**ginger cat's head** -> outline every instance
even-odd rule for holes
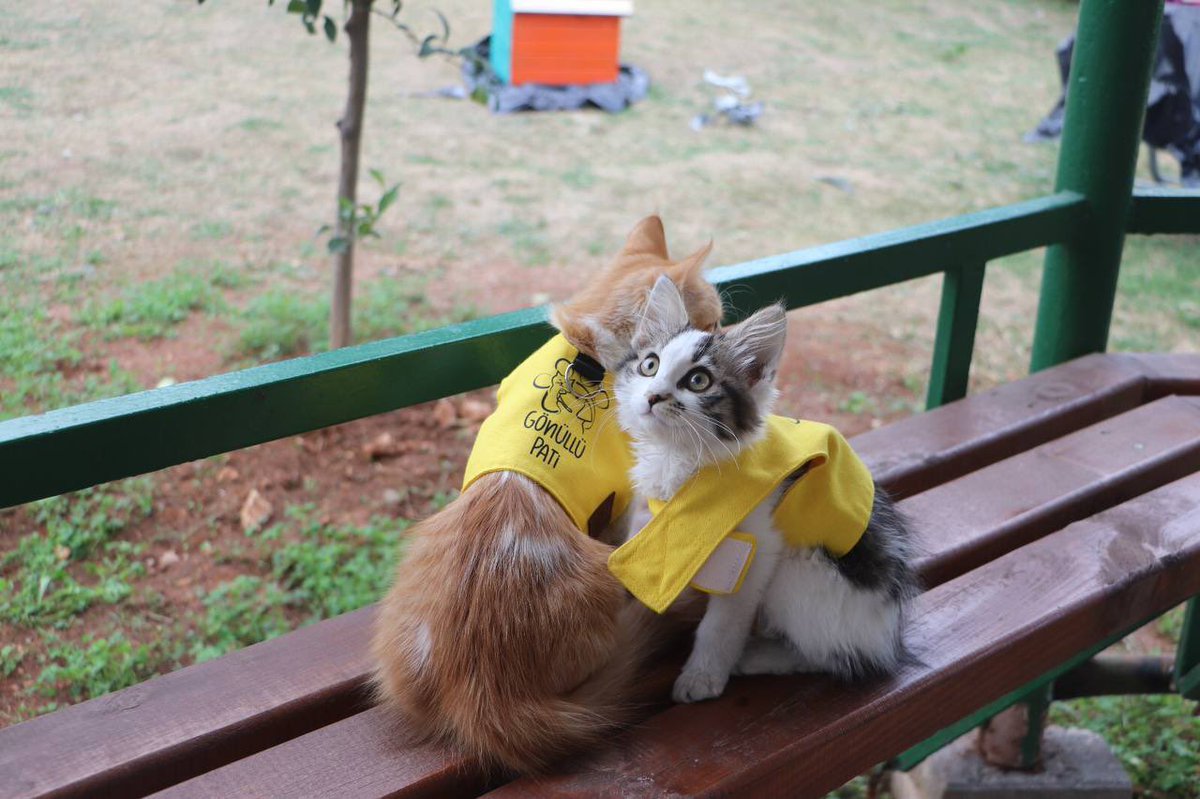
[[[691,326],[701,330],[712,330],[720,323],[723,309],[719,293],[703,276],[702,267],[712,248],[711,242],[682,260],[672,261],[669,256],[662,221],[656,214],[640,221],[629,235],[624,246],[611,263],[570,299],[554,307],[551,314],[551,321],[576,348],[610,366],[613,357],[623,356],[628,349],[652,288],[660,276],[665,275],[676,285],[685,305]]]

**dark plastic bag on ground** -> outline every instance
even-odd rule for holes
[[[1143,140],[1151,146],[1169,151],[1180,161],[1183,185],[1200,187],[1200,6],[1169,4],[1165,8],[1158,49],[1148,96],[1146,116],[1143,128]],[[1061,134],[1065,102],[1064,95],[1051,111],[1025,139],[1031,141],[1054,139]],[[1070,36],[1059,45],[1056,52],[1062,84],[1065,92],[1074,43],[1074,36]]]

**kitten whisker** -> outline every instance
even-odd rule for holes
[[[686,407],[683,414],[679,418],[687,425],[686,429],[695,437],[698,444],[707,454],[712,464],[717,470],[718,474],[722,473],[721,463],[707,443],[701,429],[690,419]]]
[[[708,416],[691,409],[685,409],[686,412],[697,417],[704,422],[710,422],[718,426],[728,432],[732,438],[736,440],[736,435],[733,430],[719,420]],[[736,460],[736,454],[730,446],[723,440],[717,437],[717,441],[725,449],[731,460],[736,468],[741,469]],[[710,454],[715,462],[716,458],[710,450]]]

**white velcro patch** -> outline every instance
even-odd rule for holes
[[[748,534],[737,532],[724,538],[690,582],[692,588],[700,591],[713,594],[730,594],[738,591],[755,554],[756,544],[754,537]]]

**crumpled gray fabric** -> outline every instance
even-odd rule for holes
[[[1181,162],[1181,182],[1186,186],[1200,187],[1200,6],[1170,3],[1165,7],[1156,58],[1149,91],[1142,138],[1149,146],[1167,150]],[[1051,140],[1061,135],[1064,113],[1066,85],[1074,46],[1074,36],[1070,36],[1058,46],[1056,53],[1064,94],[1048,115],[1025,137],[1026,141]]]
[[[645,98],[651,82],[645,71],[633,65],[620,65],[616,82],[567,86],[549,86],[534,84],[515,86],[501,84],[488,67],[490,35],[476,44],[473,49],[475,57],[464,59],[462,72],[469,94],[486,93],[488,107],[493,113],[506,114],[521,111],[547,111],[570,110],[586,107],[596,107],[610,113],[616,113]]]

